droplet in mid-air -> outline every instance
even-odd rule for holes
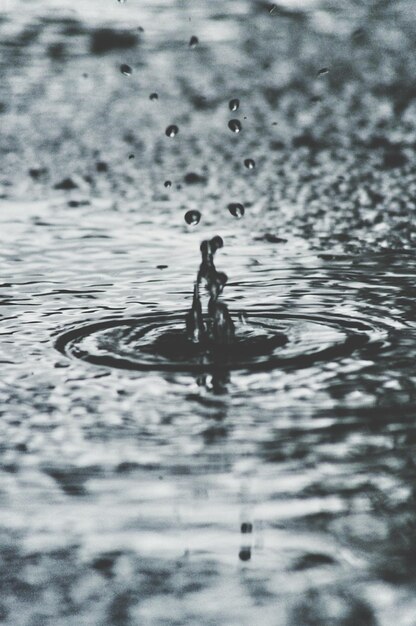
[[[200,221],[201,217],[201,213],[197,210],[191,210],[186,212],[184,218],[186,223],[191,226],[196,226]]]
[[[166,188],[170,188],[172,186],[172,182],[170,180],[166,180],[164,183],[164,187]]]
[[[318,77],[322,76],[328,73],[330,68],[324,67],[320,69],[319,69],[316,75]]]
[[[277,6],[276,4],[272,4],[271,6],[270,4],[269,10],[269,14],[272,15],[277,11]]]
[[[178,133],[179,132],[179,128],[175,125],[171,125],[167,127],[165,132],[166,136],[170,137],[171,138],[175,137]]]
[[[155,92],[154,92],[150,94],[149,99],[153,101],[158,100],[159,97],[157,93]]]
[[[240,203],[229,203],[228,205],[228,209],[232,216],[237,218],[238,219],[242,218],[245,212],[244,206]]]
[[[241,122],[237,119],[232,119],[228,122],[228,126],[231,131],[235,133],[239,133],[242,129],[242,127]]]
[[[252,159],[248,158],[244,160],[244,164],[247,169],[254,169],[255,167],[255,161]]]
[[[199,41],[198,36],[197,38],[194,34],[190,39],[189,43],[189,47],[194,48],[198,45]]]
[[[123,75],[127,76],[131,76],[133,71],[131,67],[130,66],[126,64],[122,64],[120,67],[120,70]]]
[[[235,98],[229,101],[229,107],[230,111],[235,111],[239,109],[240,103],[239,99]]]

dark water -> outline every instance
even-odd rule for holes
[[[416,626],[415,296],[416,98],[414,83],[416,18],[412,2],[288,2],[283,5],[244,1],[176,2],[17,2],[0,7],[0,255],[1,350],[0,411],[0,620],[9,626],[159,625]],[[216,254],[216,267],[229,275],[224,297],[246,349],[220,364],[208,356],[174,352],[164,338],[182,330],[200,260],[199,242],[220,233],[226,245]],[[243,203],[245,214],[239,221],[228,210],[229,203]],[[183,218],[187,211],[200,211],[200,224],[188,225]],[[240,120],[242,132],[229,132],[230,119]],[[179,127],[174,138],[164,134],[169,124]],[[122,64],[132,67],[131,76],[119,72]],[[230,110],[230,100],[239,99],[239,109]]]

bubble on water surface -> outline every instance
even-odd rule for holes
[[[193,35],[190,39],[189,43],[189,47],[194,48],[198,45],[199,41],[198,37]]]
[[[191,210],[186,212],[184,218],[186,223],[191,226],[196,226],[200,221],[201,217],[201,213],[197,210]]]
[[[127,64],[124,64],[120,65],[120,72],[125,76],[131,76],[133,71],[131,67]]]
[[[158,93],[154,92],[149,95],[149,99],[152,101],[158,100],[159,96],[158,97]]]
[[[166,129],[165,133],[167,137],[172,138],[173,138],[178,134],[179,130],[178,126],[174,125],[169,125]]]
[[[242,218],[244,216],[245,210],[244,206],[240,203],[229,203],[228,205],[228,209],[232,216],[237,218],[238,219]]]
[[[228,123],[228,127],[231,131],[235,133],[239,133],[242,129],[242,127],[241,122],[237,119],[231,119]]]
[[[235,111],[239,109],[240,103],[239,99],[235,98],[229,101],[229,107],[230,111]]]
[[[252,159],[249,158],[244,160],[244,164],[247,169],[254,169],[255,167],[255,161]]]

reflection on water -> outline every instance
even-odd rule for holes
[[[407,2],[283,2],[274,7],[262,2],[78,2],[19,2],[5,9],[0,24],[1,72],[0,279],[0,410],[0,620],[9,625],[193,624],[330,626],[414,626],[416,569],[415,361],[414,154],[416,135],[410,56],[415,24]],[[184,327],[184,311],[190,309],[200,243],[220,232],[226,246],[215,254],[217,266],[228,273],[226,300],[238,335],[251,352],[234,354],[220,371],[205,356],[172,352],[172,345],[159,339]],[[233,202],[245,207],[238,221],[228,209]],[[202,217],[190,227],[183,218],[189,211]],[[227,128],[232,117],[243,127],[239,134]],[[168,126],[180,128],[175,137],[165,137]],[[133,70],[128,78],[119,71],[124,64]]]

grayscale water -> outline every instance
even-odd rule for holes
[[[290,0],[273,5],[259,1],[5,0],[0,6],[0,334],[0,621],[8,626],[198,625],[333,626],[416,626],[416,373],[415,242],[416,178],[415,13],[412,1]],[[218,353],[180,350],[168,338],[183,337],[200,260],[200,243],[216,234],[225,241],[215,257],[216,269],[229,277],[222,298],[230,311],[240,348]],[[199,222],[188,224],[183,217],[190,211],[201,213]],[[243,204],[241,220],[229,212],[228,205]],[[242,132],[229,132],[231,119],[238,119]],[[167,127],[176,126],[180,131],[167,138]],[[231,99],[239,99],[239,108],[230,112]]]

